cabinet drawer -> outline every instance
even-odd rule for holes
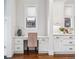
[[[39,45],[39,51],[48,51],[48,46]]]
[[[48,47],[48,42],[43,41],[45,42],[40,41],[39,43],[39,47]]]
[[[75,51],[75,46],[64,46],[63,49],[63,51]]]
[[[15,45],[15,51],[23,51],[23,45]]]
[[[39,44],[43,44],[48,43],[48,39],[40,39],[39,42]]]
[[[16,39],[15,42],[15,44],[23,44],[23,40],[19,39]]]
[[[63,39],[63,36],[54,36],[54,39]]]
[[[64,45],[75,45],[75,41],[73,40],[63,40],[62,43]]]
[[[64,39],[74,39],[74,36],[65,36]]]

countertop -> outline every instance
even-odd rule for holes
[[[27,40],[28,36],[14,36],[13,39],[22,39]],[[45,38],[49,39],[49,37],[47,36],[38,36],[37,38],[41,39],[39,38]]]

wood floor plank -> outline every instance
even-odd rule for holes
[[[60,56],[54,56],[44,55],[32,54],[26,55],[22,54],[19,54],[15,55],[11,58],[14,59],[75,59],[75,56],[62,56],[64,55]]]
[[[40,54],[36,52],[32,51],[29,51],[28,54],[26,50],[24,54],[16,54],[11,58],[14,59],[75,59],[75,55],[73,54],[74,55],[70,54],[55,54],[54,56],[50,56],[47,54]]]

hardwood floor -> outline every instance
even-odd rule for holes
[[[11,58],[14,59],[75,59],[75,57],[73,56],[62,56],[64,55],[58,56],[59,55],[55,56],[44,55],[32,54],[27,55],[23,54],[19,54],[15,55]]]
[[[32,51],[26,52],[28,51],[24,51],[24,54],[16,54],[11,58],[14,59],[75,59],[75,55],[67,55],[69,54],[65,55],[59,55],[57,54],[53,56],[49,56],[48,54],[39,54],[36,52]]]

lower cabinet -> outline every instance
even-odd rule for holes
[[[54,52],[61,52],[62,50],[62,46],[61,39],[54,39]]]
[[[23,44],[23,39],[15,39],[15,53],[24,53]]]
[[[48,44],[49,46],[48,41],[49,43],[48,38],[42,37],[41,37],[37,39],[39,40],[38,43],[38,53],[48,53]],[[24,43],[22,38],[16,38],[15,41],[15,54],[22,53],[24,53]]]
[[[48,53],[48,46],[49,48],[48,44],[49,46],[48,41],[49,43],[48,39],[40,38],[39,41],[39,53]]]
[[[75,52],[75,41],[73,37],[74,36],[54,36],[54,53],[61,54],[74,54]]]
[[[52,47],[53,45],[54,53],[57,53],[62,54],[60,53],[64,54],[66,53],[67,54],[74,54],[75,52],[75,41],[73,37],[74,36],[57,36],[59,35],[55,36],[54,37],[52,44],[53,43]],[[48,53],[49,49],[49,43],[50,45],[49,40],[49,39],[44,37],[42,38],[38,38],[39,42],[38,43],[38,53]],[[15,53],[24,53],[24,46],[23,39],[19,38],[17,39],[16,37],[15,42]]]

